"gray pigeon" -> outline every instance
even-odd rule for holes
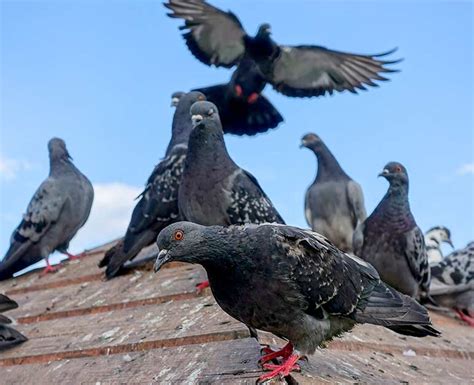
[[[311,354],[324,342],[349,330],[357,323],[367,323],[384,326],[398,333],[418,337],[440,335],[431,325],[428,313],[425,308],[409,297],[398,292],[380,280],[376,270],[372,266],[356,257],[341,252],[320,234],[290,226],[270,224],[222,227],[218,226],[207,227],[188,222],[178,222],[166,228],[159,234],[157,242],[160,252],[155,264],[155,272],[166,262],[177,261],[201,264],[207,272],[214,297],[222,309],[230,315],[248,326],[270,332],[290,341],[281,351],[267,353],[259,362],[264,363],[278,357],[284,358],[281,365],[264,364],[264,369],[271,369],[270,373],[260,377],[260,382],[279,375],[287,376],[302,354]]]
[[[190,221],[205,225],[226,225],[250,223],[262,223],[266,222],[285,223],[262,189],[254,176],[242,169],[230,158],[225,145],[222,128],[216,106],[209,102],[197,102],[190,108],[194,127],[189,139],[189,147],[179,193],[179,208],[184,218]]]
[[[48,146],[50,162],[50,172],[48,177],[38,188],[29,204],[21,222],[12,234],[9,248],[3,260],[0,264],[0,280],[10,278],[15,273],[45,258],[47,265],[45,272],[53,270],[48,261],[49,255],[56,250],[73,258],[67,251],[70,242],[77,232],[87,221],[92,205],[94,194],[92,184],[74,165],[63,140],[58,138],[54,138],[49,141]]]
[[[463,249],[455,251],[437,263],[431,264],[431,274],[430,295],[436,303],[442,306],[454,309],[461,319],[471,326],[474,326],[474,242],[471,242]]]
[[[352,239],[355,228],[366,219],[366,213],[362,188],[346,174],[325,144],[316,134],[310,133],[302,138],[301,146],[310,149],[316,156],[318,160],[318,169],[316,177],[312,185],[308,188],[305,198],[305,214],[308,225],[315,231],[325,236],[342,251],[352,252]]]
[[[8,349],[28,340],[24,335],[20,333],[11,327],[6,325],[7,324],[11,323],[11,319],[0,314],[0,351]],[[18,304],[14,301],[6,296],[0,293],[0,313],[13,309],[17,308]]]
[[[409,181],[407,172],[404,166],[397,162],[389,162],[379,175],[387,179],[390,185],[386,194],[370,216],[359,226],[354,233],[353,245],[354,253],[358,256],[372,264],[378,271],[383,281],[403,293],[416,298],[425,297],[428,293],[430,281],[430,272],[423,234],[417,225],[410,209],[408,198]]]
[[[204,100],[205,96],[199,92],[191,92],[187,94],[177,92],[172,95],[172,104],[177,106],[173,119],[172,128],[172,136],[166,151],[165,157],[154,169],[146,184],[145,189],[139,197],[140,199],[134,209],[124,240],[110,249],[99,264],[99,267],[107,266],[105,274],[108,279],[112,278],[117,275],[124,264],[135,257],[142,249],[155,241],[160,230],[170,224],[179,219],[179,211],[177,201],[181,177],[188,148],[188,140],[192,127],[189,111],[192,104],[199,100]]]
[[[443,226],[437,226],[432,228],[425,233],[425,241],[429,264],[440,262],[443,258],[441,246],[443,242],[447,243],[453,248],[454,248],[453,244],[451,240],[451,234],[449,229]]]

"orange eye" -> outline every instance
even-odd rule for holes
[[[181,230],[177,230],[176,232],[175,230],[174,236],[174,240],[180,241],[181,240],[184,238],[184,232]]]

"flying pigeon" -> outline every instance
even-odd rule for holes
[[[443,258],[443,256],[441,248],[441,244],[444,242],[448,243],[452,248],[454,248],[453,244],[451,240],[451,234],[449,229],[443,226],[437,226],[432,228],[425,233],[425,241],[429,264],[440,262]]]
[[[266,84],[270,83],[275,90],[287,96],[300,97],[320,96],[346,90],[356,94],[358,90],[366,90],[365,86],[378,86],[373,82],[389,80],[380,74],[397,71],[385,66],[399,62],[399,60],[388,61],[384,58],[395,50],[376,55],[361,55],[335,51],[319,46],[310,45],[290,46],[279,45],[270,38],[270,24],[262,24],[259,28],[256,36],[252,37],[247,34],[238,18],[231,12],[225,12],[202,0],[170,0],[163,5],[171,11],[167,16],[183,19],[185,24],[179,28],[184,31],[183,36],[190,51],[199,60],[205,64],[228,68],[237,66],[230,83],[220,89],[202,90],[220,109],[225,132],[232,125],[241,128],[233,132],[252,134],[271,128],[280,122],[275,109],[261,94]],[[257,130],[250,125],[240,127],[251,116],[258,116],[254,111],[263,107],[260,118],[268,113],[275,116]],[[241,103],[257,104],[249,110],[241,106],[242,111],[238,113],[234,111],[235,103],[226,102],[221,96],[225,87],[227,94],[233,94],[232,100],[241,99]]]
[[[315,231],[330,239],[332,243],[340,249],[346,252],[352,252],[352,239],[355,228],[366,219],[366,213],[362,189],[359,184],[351,179],[343,170],[334,156],[318,135],[310,133],[302,137],[301,147],[309,148],[316,156],[318,160],[318,168],[316,178],[306,192],[305,201],[305,214],[308,225]]]
[[[426,297],[429,289],[430,279],[430,272],[423,234],[417,225],[410,209],[408,198],[408,190],[409,182],[406,168],[398,162],[389,162],[379,175],[387,179],[390,185],[386,194],[373,212],[354,232],[353,247],[355,254],[373,265],[379,273],[383,281],[403,293],[415,298]]]
[[[26,337],[11,327],[6,325],[11,323],[10,319],[0,314],[0,351],[8,349],[26,341],[28,341]],[[0,313],[5,312],[9,310],[17,308],[18,304],[7,296],[0,294]]]
[[[49,255],[56,250],[65,254],[70,258],[75,258],[67,251],[70,242],[80,228],[84,225],[88,218],[91,210],[94,194],[92,184],[74,165],[63,140],[58,138],[54,138],[49,141],[48,146],[50,162],[50,172],[48,177],[38,188],[29,204],[21,222],[12,234],[9,248],[3,260],[0,264],[0,281],[9,278],[15,273],[45,258],[47,266],[44,272],[56,270],[49,264]]]
[[[384,326],[398,333],[418,337],[439,335],[438,331],[432,328],[427,310],[410,297],[400,293],[380,280],[376,270],[368,263],[340,251],[321,235],[312,231],[284,225],[272,224],[233,226],[228,227],[214,226],[207,227],[188,222],[178,222],[162,230],[158,237],[157,242],[160,252],[155,263],[156,272],[167,262],[178,261],[201,264],[207,272],[214,297],[222,309],[230,315],[248,326],[270,332],[289,341],[283,349],[277,352],[269,352],[259,360],[271,372],[260,377],[261,382],[279,375],[286,376],[292,370],[298,368],[296,363],[303,354],[311,354],[324,342],[349,330],[357,323],[367,323]],[[266,363],[281,356],[284,361],[278,365]]]
[[[431,274],[430,295],[436,303],[442,306],[454,309],[461,319],[471,326],[474,326],[474,242],[471,242],[463,249],[455,251],[440,261],[431,265]]]
[[[145,190],[139,195],[140,199],[134,209],[124,240],[108,250],[103,259],[99,264],[99,267],[107,266],[105,273],[108,279],[112,278],[118,274],[121,268],[127,261],[132,259],[146,246],[154,242],[161,229],[179,219],[179,211],[177,201],[181,177],[188,148],[188,139],[192,129],[192,125],[189,113],[191,105],[198,100],[204,100],[205,96],[199,92],[191,92],[186,94],[176,92],[172,96],[172,105],[176,105],[176,110],[173,118],[172,129],[172,136],[166,151],[165,157],[154,169],[146,184]]]

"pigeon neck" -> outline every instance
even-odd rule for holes
[[[50,159],[50,171],[49,175],[54,176],[63,175],[67,173],[73,173],[77,170],[76,168],[71,161],[67,157],[63,157],[61,158],[56,158]]]
[[[326,180],[331,179],[350,179],[341,167],[336,159],[324,143],[320,143],[317,150],[313,148],[312,149],[316,156],[318,160],[318,166],[316,178],[316,181]]]
[[[172,128],[172,136],[166,151],[166,155],[170,155],[169,154],[175,145],[187,145],[192,128],[192,123],[190,118],[189,109],[190,108],[188,105],[184,106],[178,105],[173,117]]]
[[[212,176],[218,174],[213,171],[219,170],[219,176],[222,177],[222,170],[233,170],[237,167],[230,157],[227,151],[221,127],[215,122],[208,122],[205,124],[200,124],[193,129],[190,135],[188,147],[188,152],[186,164],[188,169],[194,169],[196,173],[203,171],[208,179],[212,179]]]

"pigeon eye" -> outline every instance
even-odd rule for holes
[[[395,169],[396,172],[399,173],[402,171],[400,166],[396,166]]]
[[[174,240],[179,241],[183,239],[184,237],[184,232],[181,230],[177,230],[176,232],[175,230],[174,236]]]

